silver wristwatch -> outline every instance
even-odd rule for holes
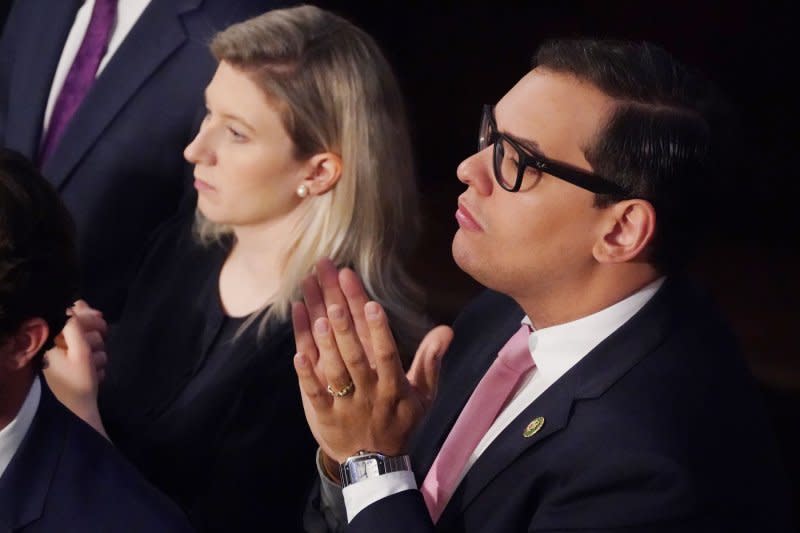
[[[344,464],[340,465],[341,482],[342,488],[365,479],[374,478],[388,473],[400,471],[411,471],[411,466],[409,456],[405,455],[390,457],[377,452],[360,451],[355,455],[347,458]]]

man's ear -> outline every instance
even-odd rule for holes
[[[338,182],[341,176],[342,170],[342,161],[340,156],[330,152],[326,152],[313,155],[306,164],[306,178],[302,181],[312,195],[320,195],[325,193],[332,189]]]
[[[601,236],[595,244],[593,254],[596,260],[601,263],[619,263],[646,258],[647,247],[652,241],[655,234],[656,224],[656,211],[650,202],[640,199],[632,199],[618,202],[608,207]]]
[[[40,318],[32,318],[24,321],[17,330],[16,332],[9,336],[3,344],[1,349],[3,353],[2,364],[12,371],[18,371],[28,365],[41,349],[48,338],[49,334],[49,328],[46,322]]]

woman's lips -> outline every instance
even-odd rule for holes
[[[459,203],[458,208],[455,214],[455,217],[460,227],[467,230],[476,231],[483,231],[483,227],[478,223],[470,212],[463,204]]]

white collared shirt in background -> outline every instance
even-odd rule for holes
[[[12,460],[29,429],[39,406],[41,395],[41,386],[38,375],[34,381],[18,413],[11,423],[0,431],[0,477],[1,479],[8,465]]]

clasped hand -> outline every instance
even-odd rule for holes
[[[99,384],[104,379],[107,360],[105,349],[105,336],[108,328],[101,312],[90,307],[86,302],[79,300],[66,312],[70,317],[61,333],[55,337],[55,347],[45,352],[45,362],[44,375],[50,388],[59,401],[102,434],[105,434],[97,406],[97,399]]]
[[[321,260],[316,266],[316,275],[309,276],[303,283],[303,302],[293,304],[292,315],[297,352],[294,362],[299,381],[304,409],[311,430],[324,453],[339,463],[360,450],[378,451],[387,455],[405,454],[409,436],[429,407],[435,396],[441,357],[452,339],[452,330],[445,326],[436,327],[426,335],[416,352],[410,369],[406,375],[384,310],[377,302],[370,301],[357,275],[348,268],[338,271],[330,260]],[[341,395],[337,396],[328,391],[339,391]]]

